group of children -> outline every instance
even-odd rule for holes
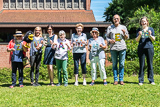
[[[95,83],[96,78],[96,72],[97,62],[99,66],[101,79],[103,79],[104,85],[107,85],[106,79],[105,62],[105,54],[104,50],[106,49],[106,45],[103,38],[99,36],[99,32],[98,28],[92,28],[91,32],[90,33],[93,38],[89,39],[89,42],[87,43],[87,37],[85,33],[82,33],[83,29],[83,24],[78,24],[77,23],[76,28],[77,33],[73,33],[71,37],[71,44],[70,41],[66,39],[66,34],[64,30],[59,31],[59,38],[54,33],[53,35],[52,26],[49,25],[47,28],[48,34],[51,35],[47,38],[42,38],[42,30],[40,27],[36,27],[34,33],[33,41],[31,43],[30,53],[30,57],[31,73],[30,71],[31,84],[34,86],[39,86],[38,82],[39,74],[39,68],[42,55],[42,49],[43,45],[47,47],[45,49],[44,60],[44,64],[46,64],[48,69],[48,72],[50,80],[50,84],[48,85],[54,86],[53,79],[53,69],[51,65],[55,64],[56,63],[57,68],[58,84],[55,86],[59,86],[62,85],[61,68],[63,71],[63,80],[64,86],[68,86],[68,75],[67,70],[68,50],[72,50],[73,54],[74,66],[75,82],[74,86],[78,86],[79,62],[80,61],[83,77],[83,86],[87,85],[86,80],[86,52],[86,47],[88,44],[88,50],[90,51],[89,58],[91,62],[91,71],[92,81],[90,84],[92,87]],[[9,42],[7,49],[8,52],[11,52],[12,70],[12,85],[9,87],[12,88],[16,85],[16,73],[18,67],[19,73],[19,83],[20,87],[23,87],[23,65],[22,61],[26,51],[29,50],[24,45],[25,41],[22,41],[23,36],[22,32],[17,31],[14,36],[15,38]],[[34,79],[33,76],[34,72],[34,68],[36,68],[35,81],[34,83]]]

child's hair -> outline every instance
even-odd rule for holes
[[[63,34],[64,34],[66,38],[66,34],[64,30],[60,30],[59,32],[59,36]]]
[[[83,24],[79,23],[80,24],[76,24],[76,28],[80,26],[81,26],[83,30],[84,27]]]

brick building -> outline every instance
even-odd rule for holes
[[[12,35],[14,34],[16,30],[20,30],[24,33],[28,31],[29,30],[33,30],[36,26],[40,26],[43,30],[43,34],[47,33],[46,32],[46,28],[48,24],[52,24],[54,26],[54,30],[55,34],[58,34],[59,30],[64,30],[66,33],[68,39],[70,39],[71,34],[76,31],[75,30],[75,24],[80,23],[84,24],[84,33],[88,34],[87,35],[87,38],[90,38],[90,33],[89,33],[92,27],[98,27],[100,31],[102,37],[105,33],[105,29],[112,23],[102,22],[96,22],[93,12],[90,8],[91,0],[0,0],[0,48],[1,52],[0,57],[0,67],[10,67],[9,62],[9,53],[6,53],[6,46],[8,43],[13,37]]]

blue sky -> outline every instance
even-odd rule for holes
[[[106,18],[102,18],[105,10],[105,8],[109,6],[108,3],[109,3],[113,0],[91,0],[91,8],[93,11],[96,21],[104,21],[105,19]]]

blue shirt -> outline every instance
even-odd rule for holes
[[[105,46],[105,42],[103,38],[99,36],[97,40],[95,40],[92,38],[89,39],[88,48],[89,48],[90,43],[92,47],[91,48],[89,56],[89,58],[91,61],[93,57],[98,56],[100,60],[101,59],[104,59],[105,57],[105,52],[104,51],[100,46],[101,43],[104,47]]]
[[[14,51],[13,52],[11,59],[12,62],[23,62],[23,51],[22,44],[21,43],[23,42],[17,43],[15,41],[14,49],[16,50]]]
[[[139,34],[139,31],[142,31],[142,35],[139,42],[138,48],[143,48],[141,49],[145,48],[143,49],[148,48],[153,48],[153,45],[151,40],[148,35],[148,31],[151,30],[152,33],[150,34],[153,36],[155,36],[154,29],[152,27],[148,27],[148,30],[145,32],[140,28],[137,29],[137,38]]]

